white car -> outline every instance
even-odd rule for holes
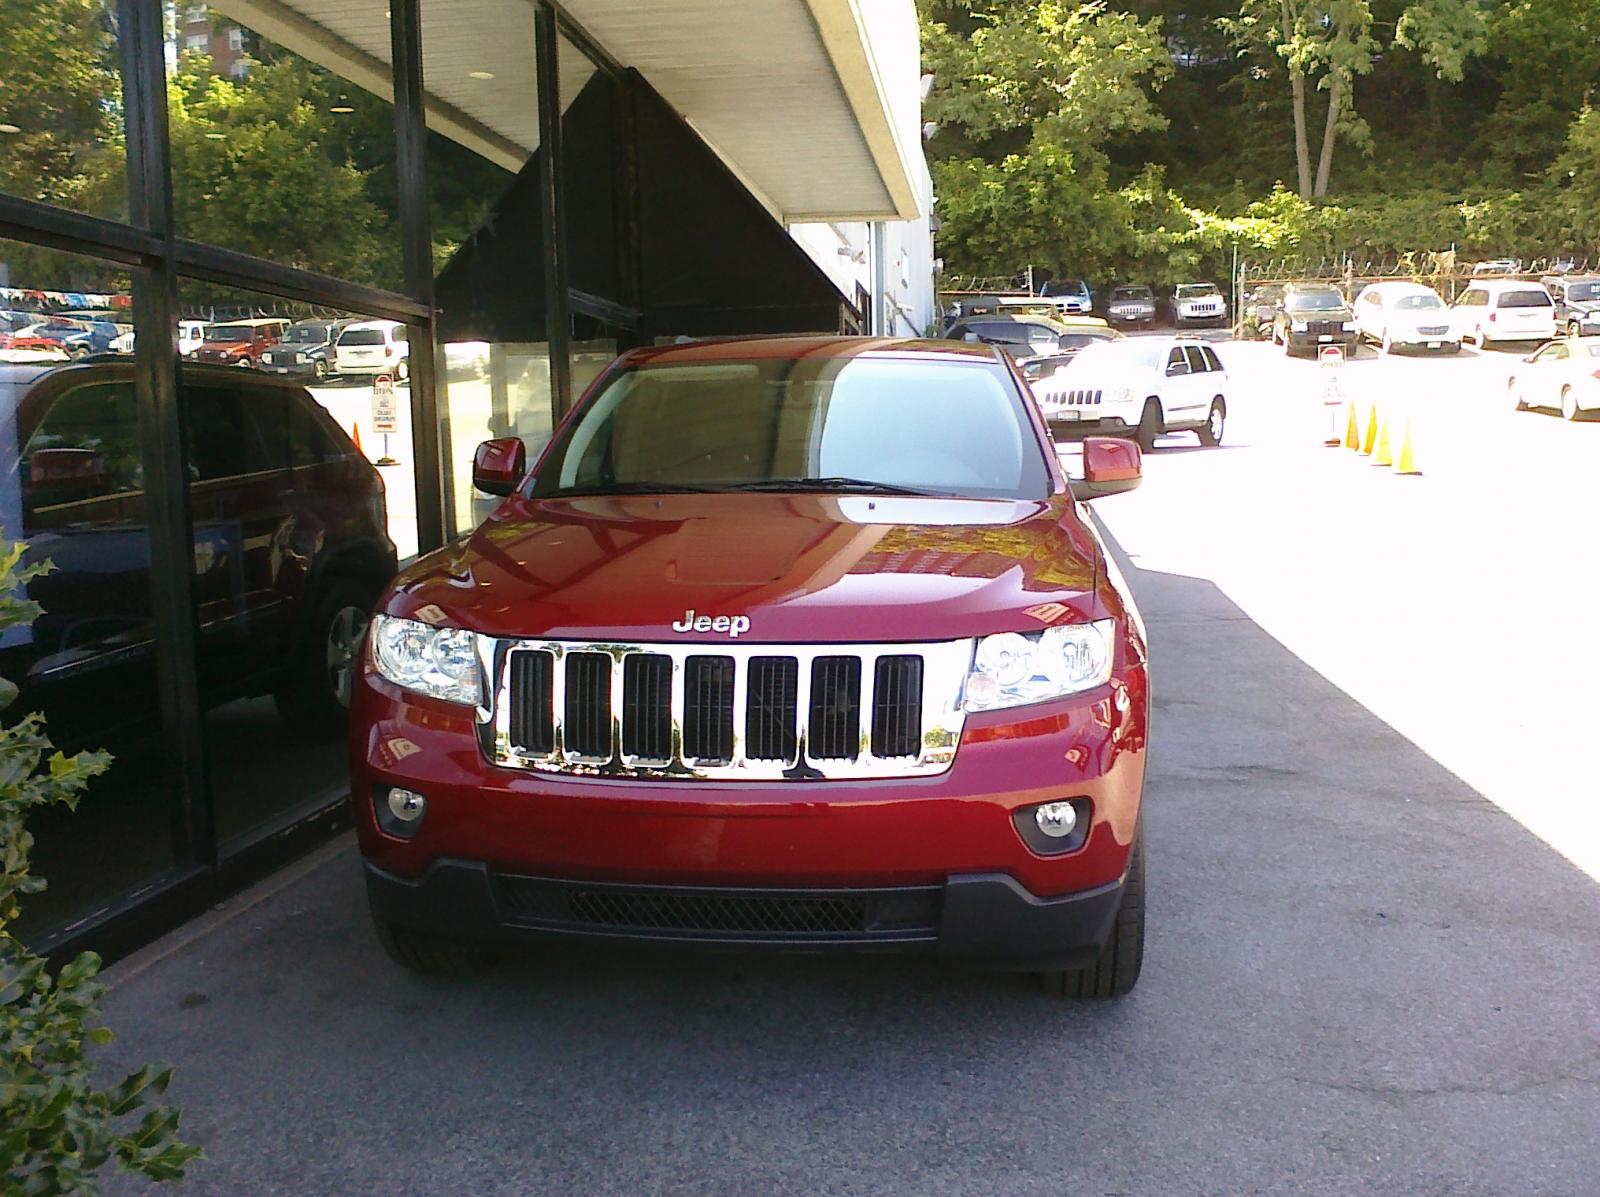
[[[1583,413],[1600,411],[1600,336],[1564,338],[1550,342],[1528,357],[1508,381],[1508,389],[1518,411],[1534,408],[1556,408],[1569,420],[1578,420]]]
[[[1175,327],[1198,324],[1226,325],[1227,321],[1227,303],[1217,287],[1210,283],[1178,284],[1173,291],[1172,304]]]
[[[1127,435],[1131,430],[1143,449],[1151,449],[1157,436],[1167,431],[1196,431],[1202,444],[1215,446],[1222,440],[1227,412],[1228,375],[1212,346],[1187,338],[1155,337],[1101,342],[1082,348],[1067,366],[1033,386],[1033,392],[1053,435],[1063,439],[1077,439],[1090,434]]]
[[[1556,311],[1553,299],[1541,284],[1517,280],[1486,280],[1474,282],[1457,297],[1453,310],[1455,331],[1464,340],[1470,338],[1475,340],[1480,350],[1486,350],[1496,341],[1548,341],[1556,336]]]
[[[1447,306],[1437,293],[1425,285],[1408,281],[1374,283],[1362,290],[1353,306],[1358,335],[1379,345],[1385,354],[1406,348],[1453,353],[1459,352],[1461,343]]]
[[[180,355],[184,357],[191,357],[204,341],[204,334],[209,322],[201,320],[183,319],[178,321],[178,344]]]
[[[111,340],[109,344],[109,352],[126,355],[134,353],[135,334],[133,330],[129,329]]]
[[[390,375],[397,381],[404,381],[409,374],[407,328],[399,322],[386,320],[357,321],[345,327],[335,343],[334,372],[340,375]]]

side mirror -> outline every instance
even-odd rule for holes
[[[515,436],[483,441],[475,451],[472,476],[474,488],[485,493],[502,497],[510,495],[527,471],[527,453],[523,441]]]
[[[1190,371],[1187,362],[1170,362],[1166,367],[1165,374],[1169,377],[1174,377],[1187,375]]]
[[[1083,441],[1084,477],[1071,480],[1071,491],[1073,499],[1085,501],[1099,497],[1127,492],[1138,487],[1142,481],[1142,454],[1136,442],[1120,438],[1091,436]]]

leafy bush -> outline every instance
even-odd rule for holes
[[[154,1103],[170,1084],[172,1070],[142,1067],[109,1088],[96,1088],[90,1046],[108,1043],[113,1034],[98,1021],[100,957],[87,951],[51,975],[45,962],[11,933],[23,897],[43,890],[45,881],[29,872],[32,838],[24,823],[32,810],[56,804],[74,808],[91,779],[108,769],[111,757],[102,752],[81,752],[69,758],[54,749],[36,712],[0,729],[0,1063],[0,1176],[8,1196],[96,1195],[100,1174],[109,1162],[152,1181],[178,1180],[200,1150],[177,1140],[179,1111]],[[49,571],[48,563],[23,566],[24,545],[0,540],[0,631],[31,623],[40,613],[39,605],[22,596],[25,583]],[[19,695],[15,684],[0,678],[0,711],[10,706]]]

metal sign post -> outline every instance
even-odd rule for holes
[[[389,454],[389,433],[399,432],[398,417],[393,380],[389,374],[379,374],[373,379],[371,407],[373,429],[383,435],[383,453],[373,464],[382,467],[399,465],[398,461]]]

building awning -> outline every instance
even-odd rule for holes
[[[913,0],[566,0],[565,9],[606,53],[639,73],[693,128],[767,209],[782,222],[917,218],[915,114],[897,110],[893,97],[907,90],[905,41],[910,32],[910,70],[915,71]],[[473,0],[472,4],[424,0],[422,31],[428,127],[517,172],[539,146],[534,80],[533,11],[527,0]],[[392,98],[387,6],[367,0],[214,0],[217,11],[369,91]],[[561,81],[563,104],[570,104],[582,88],[582,75]]]

